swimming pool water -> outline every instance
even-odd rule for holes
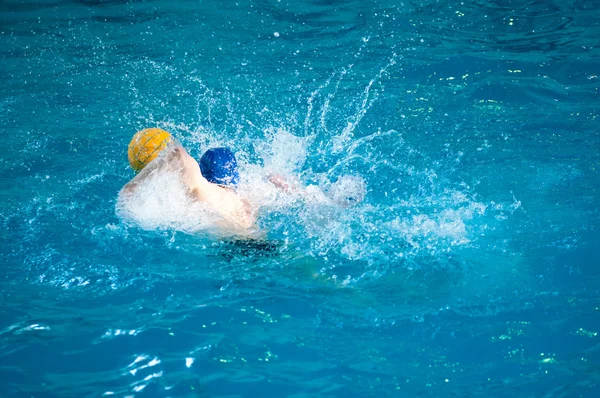
[[[464,396],[595,397],[600,393],[600,257],[598,250],[600,217],[599,11],[598,1],[479,1],[470,2],[416,1],[128,1],[4,0],[0,5],[0,118],[3,127],[1,159],[0,396],[35,397],[133,396],[138,397]],[[304,184],[328,188],[345,177],[366,184],[365,201],[353,207],[323,206],[281,198],[267,203],[258,222],[269,235],[266,246],[223,241],[205,232],[190,233],[186,225],[140,225],[120,218],[115,211],[118,190],[134,175],[127,163],[126,146],[136,130],[156,126],[170,130],[195,157],[211,146],[224,145],[236,150],[246,192],[265,189],[264,170],[297,176]]]

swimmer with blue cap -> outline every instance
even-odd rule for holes
[[[233,152],[227,148],[211,148],[204,153],[200,160],[200,164],[174,139],[169,135],[165,137],[166,144],[153,143],[147,136],[139,133],[134,136],[129,148],[130,165],[139,173],[121,190],[121,195],[133,194],[145,179],[157,173],[168,172],[178,175],[188,194],[192,199],[204,203],[222,217],[224,226],[231,232],[243,234],[248,231],[254,229],[256,221],[254,211],[247,200],[241,197],[236,189],[240,179],[238,169],[237,161]],[[156,131],[147,132],[148,137],[156,137]],[[152,153],[152,158],[146,161],[146,153]],[[145,147],[152,143],[152,151]]]
[[[239,181],[239,176],[237,162],[235,156],[231,150],[227,148],[213,148],[206,151],[200,159],[200,169],[203,176],[208,182],[225,187],[236,187]]]
[[[179,178],[188,196],[194,200],[205,204],[224,220],[218,226],[226,232],[231,232],[236,235],[250,238],[258,236],[256,225],[256,213],[260,204],[256,199],[252,206],[237,190],[240,179],[236,157],[230,149],[222,147],[208,149],[202,156],[199,163],[185,150],[177,140],[164,130],[153,128],[140,131],[133,138],[128,148],[128,155],[131,167],[139,173],[121,190],[120,199],[136,201],[134,193],[147,194],[139,185],[150,176],[162,176]],[[318,186],[311,186],[304,187],[296,181],[277,174],[270,174],[268,180],[280,191],[291,195],[295,195],[313,204],[322,205],[338,205],[344,207],[350,207],[362,201],[366,190],[362,180],[347,176],[340,178],[323,192]]]

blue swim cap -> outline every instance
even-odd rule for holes
[[[210,182],[213,183],[226,186],[237,186],[239,179],[239,175],[237,167],[237,162],[235,156],[231,150],[227,148],[213,148],[206,151],[200,159],[200,167],[202,175]]]

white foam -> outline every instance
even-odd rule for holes
[[[338,178],[336,182],[330,184],[325,188],[328,195],[334,202],[344,206],[348,206],[362,202],[366,194],[367,187],[364,179],[361,176],[345,175]]]
[[[203,204],[192,199],[181,182],[178,173],[164,171],[160,173],[153,173],[140,183],[134,193],[120,193],[117,203],[117,214],[125,220],[132,222],[146,230],[163,229],[170,229],[193,233],[214,229],[219,218]]]
[[[263,159],[263,163],[266,170],[274,170],[280,173],[287,174],[291,174],[300,170],[306,160],[307,154],[307,147],[310,142],[310,138],[296,136],[284,129],[280,128],[274,129],[270,127],[267,131],[267,141],[257,144],[257,151],[259,156]]]
[[[185,359],[185,364],[187,368],[190,368],[194,362],[195,360],[196,359],[192,357],[188,357],[186,358]]]

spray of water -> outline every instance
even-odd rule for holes
[[[427,158],[422,151],[407,144],[399,131],[362,127],[361,123],[384,91],[386,78],[397,62],[395,55],[345,107],[332,106],[353,69],[351,65],[332,75],[305,99],[306,113],[303,118],[290,118],[294,123],[279,122],[275,125],[264,108],[255,119],[234,107],[226,95],[216,95],[199,80],[203,91],[198,100],[198,110],[206,115],[210,124],[194,128],[178,123],[163,123],[164,127],[176,132],[190,151],[198,155],[211,146],[224,145],[232,147],[237,155],[241,171],[240,193],[259,207],[259,226],[270,240],[279,242],[320,260],[320,272],[349,281],[379,275],[395,268],[418,268],[429,263],[442,263],[460,248],[473,247],[485,231],[495,228],[501,216],[514,211],[519,205],[481,202],[468,183],[452,183],[444,173],[444,165]],[[147,229],[171,229],[193,233],[215,232],[215,219],[205,207],[186,198],[172,176],[156,176],[133,202],[121,206],[121,215]],[[235,136],[218,133],[210,118],[220,112],[226,113],[235,127]],[[290,192],[279,189],[267,180],[274,172],[301,189]],[[348,275],[338,275],[340,261],[350,260],[344,270]]]

